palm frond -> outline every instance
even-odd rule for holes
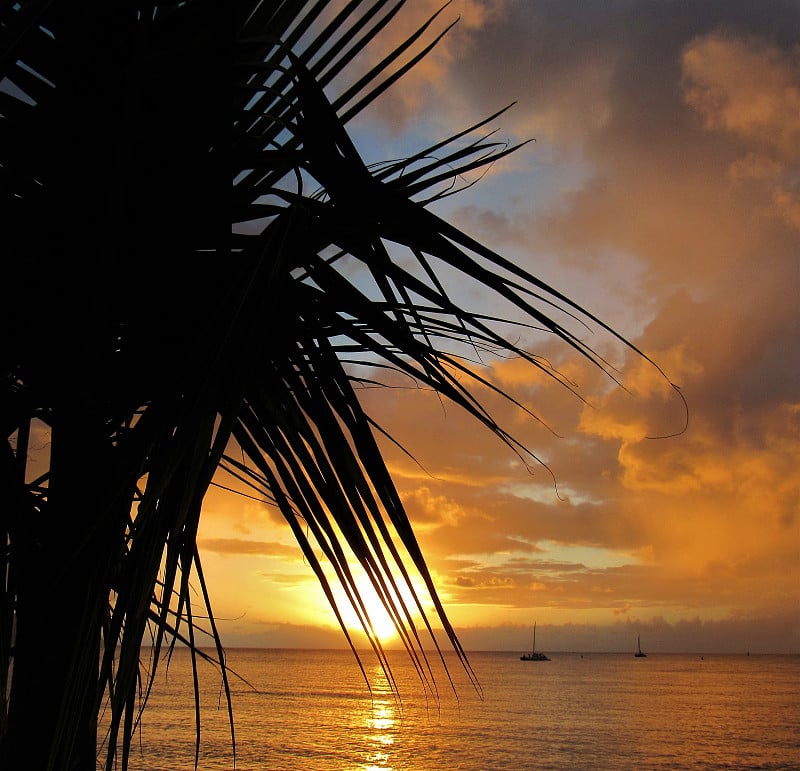
[[[612,329],[557,291],[436,216],[425,205],[469,183],[460,181],[517,149],[482,133],[503,111],[403,159],[367,167],[346,126],[434,48],[450,26],[439,9],[401,44],[358,73],[355,67],[405,5],[387,0],[245,2],[225,11],[213,0],[73,4],[60,0],[21,0],[0,5],[0,193],[6,220],[8,302],[3,306],[0,422],[8,440],[0,457],[0,524],[4,539],[0,611],[0,763],[57,769],[94,763],[98,717],[106,705],[105,768],[129,764],[132,740],[159,668],[177,641],[190,647],[195,676],[200,639],[212,639],[226,694],[229,674],[196,544],[204,495],[220,469],[282,513],[354,648],[331,582],[340,583],[391,683],[391,674],[352,567],[359,564],[386,606],[425,689],[438,693],[426,646],[444,654],[411,579],[420,576],[446,636],[476,688],[480,687],[448,618],[374,436],[383,431],[357,398],[366,365],[395,369],[458,405],[520,455],[536,458],[499,424],[474,394],[483,387],[512,400],[465,358],[464,351],[519,356],[569,388],[569,382],[507,332],[510,324],[529,325],[555,337],[615,379],[617,373],[569,325]],[[506,304],[508,319],[460,307],[446,287],[452,274],[474,283]],[[28,436],[33,420],[53,431],[48,469],[35,481],[26,477]],[[52,740],[30,750],[26,732],[33,719]],[[344,264],[358,264],[371,285],[364,290]],[[48,647],[51,625],[65,635],[57,652]],[[192,598],[192,580],[200,587],[202,626]],[[28,304],[30,286],[41,300],[33,315]],[[142,672],[144,645],[152,649],[150,667]]]

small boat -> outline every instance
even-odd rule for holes
[[[636,657],[646,657],[646,654],[641,650],[640,639],[640,635],[637,635],[637,650],[635,654],[633,655]]]
[[[520,661],[547,661],[551,660],[543,653],[538,653],[535,651],[536,631],[536,623],[534,623],[533,634],[533,641],[531,653],[527,653],[520,656]]]

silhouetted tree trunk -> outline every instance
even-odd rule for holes
[[[36,509],[29,499],[15,500],[9,527],[11,556],[16,568],[14,658],[6,730],[0,740],[0,767],[11,769],[95,769],[97,748],[97,719],[102,691],[98,678],[102,625],[108,614],[110,572],[124,538],[135,483],[141,471],[135,454],[109,440],[109,404],[124,397],[132,382],[169,383],[180,368],[189,334],[202,326],[213,268],[197,264],[192,253],[197,246],[218,246],[228,237],[230,221],[226,205],[231,178],[225,159],[229,154],[231,13],[211,2],[198,2],[176,22],[149,26],[138,22],[132,8],[100,2],[60,3],[48,19],[56,39],[53,60],[58,78],[52,101],[42,105],[36,141],[48,192],[38,207],[23,209],[11,225],[17,258],[11,272],[20,318],[13,345],[25,351],[25,377],[52,432],[46,502]],[[139,367],[118,372],[107,351],[120,319],[136,306],[144,319]]]
[[[41,518],[27,524],[31,531],[14,542],[28,547],[19,559],[24,566],[19,575],[15,656],[9,712],[8,744],[4,758],[8,768],[48,768],[52,746],[48,739],[66,728],[59,723],[64,710],[78,718],[74,743],[53,767],[94,769],[96,752],[97,663],[100,649],[100,626],[107,604],[107,583],[102,580],[107,570],[112,540],[92,527],[91,509],[101,504],[103,496],[95,481],[107,470],[102,451],[81,411],[73,410],[53,430],[53,465],[48,504]],[[94,651],[95,668],[86,670],[87,650]]]

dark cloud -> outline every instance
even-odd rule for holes
[[[539,624],[537,631],[537,648],[551,653],[590,652],[634,652],[637,635],[641,635],[642,645],[651,655],[661,653],[728,653],[732,654],[759,653],[796,653],[800,644],[800,629],[795,613],[756,613],[725,619],[702,619],[696,616],[670,623],[662,617],[646,620],[627,614],[609,624]],[[503,650],[524,652],[530,646],[530,626],[487,626],[473,625],[458,630],[467,650]]]

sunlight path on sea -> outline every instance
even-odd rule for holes
[[[401,698],[392,693],[380,668],[367,660],[365,666],[372,690],[371,695],[349,651],[231,650],[229,664],[244,675],[255,689],[233,679],[233,705],[236,718],[237,768],[241,771],[445,771],[537,771],[609,768],[620,769],[785,769],[798,767],[800,745],[800,656],[732,656],[654,655],[638,660],[631,654],[551,654],[548,662],[520,662],[518,653],[473,653],[471,659],[485,692],[483,702],[453,667],[459,700],[448,689],[446,677],[437,674],[441,701],[426,696],[409,662],[401,654],[393,666]],[[194,719],[188,658],[180,653],[173,662],[168,679],[160,678],[131,762],[131,771],[191,771],[194,757]],[[200,771],[231,771],[232,761],[227,715],[214,671],[203,671]]]

